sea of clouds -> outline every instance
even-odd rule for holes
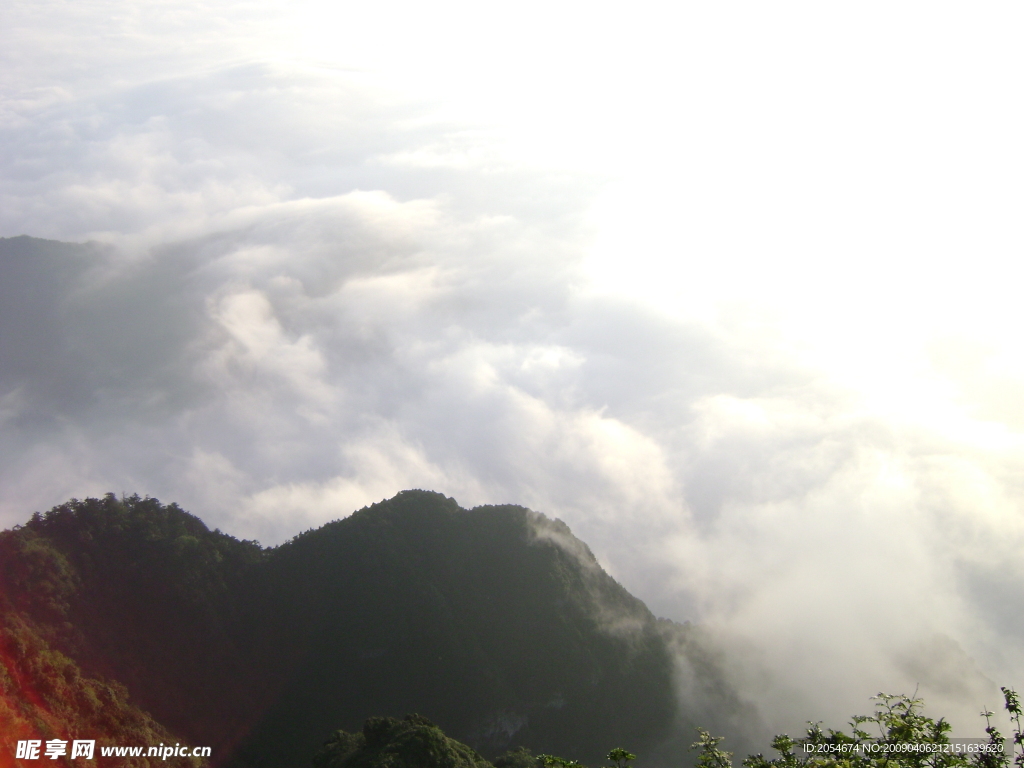
[[[271,544],[411,487],[439,490],[466,505],[516,502],[566,521],[619,580],[664,617],[703,623],[726,651],[734,682],[773,728],[796,730],[809,718],[839,726],[878,690],[919,692],[964,735],[981,735],[980,709],[1000,705],[998,684],[1024,685],[1024,434],[1018,306],[1021,244],[1021,13],[1008,2],[967,9],[924,3],[866,3],[845,10],[798,2],[596,8],[583,5],[372,4],[47,2],[11,0],[0,13],[0,234],[87,244],[0,242],[0,522],[8,527],[71,497],[126,492],[175,501],[225,532]]]

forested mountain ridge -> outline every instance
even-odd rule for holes
[[[440,494],[410,490],[271,549],[209,530],[197,517],[153,499],[107,497],[69,502],[0,535],[0,588],[12,615],[88,674],[122,682],[138,706],[188,743],[214,747],[214,764],[305,766],[328,735],[339,728],[356,729],[367,717],[421,711],[453,735],[488,756],[518,745],[597,761],[613,741],[654,755],[693,734],[683,722],[673,686],[687,629],[658,619],[607,574],[564,524],[518,506],[463,508]],[[694,660],[703,689],[728,700],[728,691],[706,660]]]
[[[37,516],[27,526],[0,533],[0,767],[15,766],[15,745],[21,739],[95,739],[98,747],[109,746],[175,744],[179,739],[130,700],[128,691],[120,681],[103,676],[104,665],[89,665],[86,673],[80,663],[90,632],[88,590],[81,587],[90,583],[89,554],[82,558],[66,558],[58,530],[43,531],[48,524],[63,525],[67,533],[68,515]],[[149,761],[137,758],[103,758],[100,766],[147,766]],[[170,766],[199,766],[205,761],[171,757],[166,763]],[[89,523],[73,526],[83,536],[92,537]],[[71,765],[67,755],[54,762]]]

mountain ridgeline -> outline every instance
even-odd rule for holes
[[[520,746],[596,764],[612,746],[626,746],[648,758],[645,765],[690,762],[684,755],[696,724],[722,727],[738,707],[694,629],[659,619],[602,570],[590,551],[564,524],[518,506],[485,506],[467,510],[438,493],[408,491],[270,549],[214,531],[178,507],[136,497],[74,500],[0,535],[0,606],[3,610],[3,717],[46,734],[99,727],[68,701],[82,701],[82,694],[46,683],[48,673],[93,689],[112,686],[123,712],[108,724],[111,733],[129,721],[147,737],[213,747],[213,765],[309,767],[314,755],[337,729],[357,732],[367,718],[419,712],[486,757]],[[19,641],[58,661],[35,688],[50,692],[30,700],[16,688],[29,662],[11,651]]]

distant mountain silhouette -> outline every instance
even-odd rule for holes
[[[357,731],[369,717],[421,712],[461,742],[490,757],[517,745],[597,764],[610,747],[623,746],[648,758],[645,765],[687,762],[695,712],[703,725],[713,726],[740,708],[693,629],[659,619],[602,570],[588,548],[562,523],[518,506],[487,506],[466,510],[437,492],[407,491],[271,549],[214,531],[178,507],[139,497],[74,500],[0,535],[0,598],[9,627],[14,621],[55,653],[59,651],[86,681],[107,679],[124,684],[134,704],[187,744],[213,746],[213,765],[309,767],[314,754],[337,729]],[[17,672],[19,660],[0,656],[9,672]],[[684,701],[677,701],[677,683],[685,676]]]

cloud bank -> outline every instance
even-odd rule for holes
[[[1010,6],[991,6],[985,19],[911,4],[830,14],[805,4],[717,12],[649,6],[624,20],[570,6],[523,8],[514,19],[451,4],[431,15],[395,4],[361,12],[274,3],[151,4],[141,12],[120,3],[12,3],[4,12],[0,154],[0,288],[0,522],[10,526],[69,497],[124,490],[175,501],[228,532],[272,544],[411,486],[444,491],[464,505],[516,502],[565,520],[619,580],[664,616],[701,622],[725,649],[736,682],[773,728],[794,730],[811,717],[839,725],[879,690],[919,690],[967,736],[981,733],[977,710],[998,705],[996,684],[1021,684],[1024,441],[1013,269],[1004,259],[1022,244],[1015,224],[1021,111],[1004,100],[1020,71]]]

